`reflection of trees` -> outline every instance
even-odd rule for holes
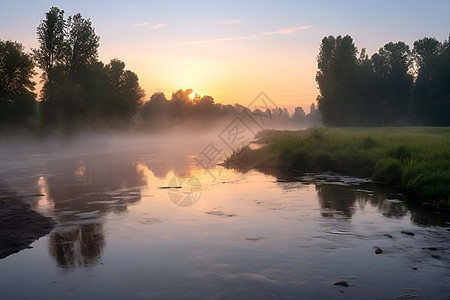
[[[353,216],[354,210],[354,205],[356,198],[355,192],[353,192],[350,188],[342,186],[336,185],[316,185],[316,189],[318,193],[319,203],[323,209],[331,210],[331,213],[322,212],[322,216],[327,217],[333,217],[335,211],[339,211],[349,218]]]
[[[75,230],[64,232],[54,232],[50,235],[49,244],[49,251],[56,261],[58,265],[64,268],[70,267],[91,265],[97,263],[103,251],[105,244],[105,239],[103,233],[103,225],[100,223],[93,223],[89,224],[84,224]]]
[[[322,216],[327,217],[335,217],[335,212],[339,212],[345,216],[351,218],[355,211],[355,205],[363,206],[369,204],[377,208],[385,217],[392,218],[400,218],[405,216],[408,211],[404,205],[387,202],[385,196],[389,191],[386,187],[375,185],[369,185],[367,188],[373,191],[373,193],[368,193],[365,191],[359,192],[355,186],[349,186],[329,184],[319,184],[315,186],[318,193],[319,201],[322,208],[328,210],[328,212],[322,212]]]
[[[192,163],[194,162],[189,158],[188,154],[193,154],[189,153],[185,150],[180,149],[178,145],[172,145],[169,147],[163,151],[158,151],[158,156],[151,160],[146,164],[149,170],[151,170],[156,177],[160,179],[166,178],[169,172],[173,170],[174,173],[178,175],[185,174],[190,174],[193,168]],[[198,149],[195,150],[198,151]]]
[[[119,212],[126,210],[129,204],[140,201],[140,190],[132,187],[143,186],[146,182],[143,172],[138,170],[137,165],[130,157],[118,154],[107,154],[80,158],[58,160],[48,166],[50,173],[57,174],[47,178],[48,193],[47,197],[53,201],[56,218],[59,223],[58,229],[50,235],[49,244],[49,252],[61,267],[87,266],[98,262],[105,246],[105,240],[103,232],[102,216],[110,211]],[[65,212],[59,215],[58,212]]]

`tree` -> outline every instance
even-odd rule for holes
[[[34,91],[35,85],[31,78],[35,75],[34,67],[35,65],[32,58],[32,55],[25,53],[22,44],[16,42],[0,40],[0,124],[11,125],[30,125],[35,119],[37,115],[37,110]]]
[[[433,38],[424,38],[414,42],[414,47],[413,51],[419,68],[412,98],[412,109],[417,122],[422,125],[445,126],[450,126],[450,48],[448,39],[442,43]]]
[[[103,98],[103,105],[105,109],[105,116],[107,119],[129,121],[137,112],[142,103],[142,98],[146,95],[139,85],[138,76],[134,73],[128,70],[125,70],[125,63],[117,59],[113,59],[109,64],[105,66],[105,70],[107,81],[106,89]]]
[[[64,11],[52,6],[49,12],[45,14],[46,18],[42,20],[37,29],[39,48],[33,51],[36,60],[40,68],[44,71],[43,75],[44,83],[41,95],[41,109],[43,123],[47,125],[62,125],[71,128],[84,121],[88,116],[92,116],[93,99],[98,98],[98,92],[92,88],[92,83],[85,80],[89,78],[97,82],[93,76],[99,69],[97,65],[97,50],[99,46],[99,38],[96,34],[89,19],[83,19],[80,14],[64,19]]]
[[[89,19],[83,19],[80,13],[68,18],[67,23],[66,36],[64,40],[63,53],[63,57],[65,65],[69,73],[73,76],[79,75],[84,70],[91,64],[97,61],[99,42],[100,37],[96,35],[91,22]]]
[[[61,63],[61,60],[63,56],[63,50],[65,35],[65,28],[64,11],[56,7],[52,7],[49,12],[45,13],[46,18],[40,24],[37,28],[37,35],[39,44],[39,48],[33,50],[35,58],[39,67],[44,71],[44,75],[48,81],[52,81],[52,71],[55,66]]]
[[[353,107],[356,91],[357,65],[357,60],[356,58],[357,50],[351,37],[347,35],[343,37],[339,36],[335,37],[329,36],[322,39],[320,50],[317,60],[319,70],[316,75],[316,80],[319,86],[320,94],[318,98],[319,108],[321,112],[324,123],[328,125],[341,126],[352,125]]]
[[[292,119],[295,125],[300,126],[300,127],[305,125],[306,121],[306,115],[302,107],[296,107],[292,116]]]
[[[372,56],[372,61],[376,79],[378,83],[379,98],[382,103],[380,103],[381,109],[378,113],[382,115],[381,117],[382,125],[401,125],[407,116],[408,110],[410,93],[413,83],[413,77],[409,72],[412,66],[412,59],[411,52],[408,45],[401,41],[396,43],[391,42],[385,45],[376,53]]]

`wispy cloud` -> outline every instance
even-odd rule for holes
[[[235,19],[233,20],[225,20],[217,21],[217,23],[226,24],[230,25],[235,24],[241,23],[244,21],[240,19]]]
[[[158,24],[151,27],[154,29],[158,29],[163,27],[167,25],[168,24]]]
[[[284,34],[282,35],[290,34],[296,31],[308,29],[314,27],[314,25],[305,25],[307,26],[303,26],[288,28],[283,28],[279,30],[271,32],[267,32],[249,36],[244,36],[230,37],[214,39],[202,40],[193,41],[189,42],[185,42],[184,44],[207,44],[220,42],[236,40],[246,40],[255,38],[259,36],[263,36],[275,34]]]
[[[149,25],[149,23],[147,22],[143,22],[145,23],[139,23],[130,25],[133,27],[137,27]]]
[[[288,28],[282,28],[279,30],[271,32],[267,32],[260,34],[263,35],[282,34],[290,34],[296,31],[301,30],[308,29],[314,27],[314,25],[305,25],[307,26],[303,26]]]
[[[184,44],[204,44],[220,42],[234,40],[244,40],[251,39],[256,37],[256,35],[251,35],[253,36],[247,36],[233,37],[229,37],[216,39],[202,40],[187,42]]]

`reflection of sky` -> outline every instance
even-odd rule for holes
[[[437,38],[442,41],[448,37],[450,2],[445,0],[427,1],[328,1],[127,1],[59,1],[3,0],[0,12],[0,38],[23,42],[27,49],[36,48],[35,28],[51,6],[57,6],[70,15],[80,12],[84,17],[91,19],[97,33],[101,36],[99,58],[105,62],[116,57],[126,62],[128,68],[137,73],[148,96],[157,91],[164,91],[168,97],[174,90],[192,88],[203,94],[211,94],[218,102],[247,104],[263,89],[281,106],[302,105],[306,110],[317,97],[317,86],[314,80],[316,68],[316,58],[320,42],[324,36],[351,34],[359,48],[366,47],[370,55],[387,42],[403,40],[410,45],[416,40],[425,36]]]

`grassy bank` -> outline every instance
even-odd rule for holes
[[[234,152],[225,162],[226,166],[238,169],[271,169],[275,168],[294,169],[302,171],[331,171],[359,177],[367,177],[391,185],[401,186],[406,192],[419,201],[433,202],[442,206],[450,207],[450,128],[409,127],[399,128],[314,128],[302,131],[281,131],[267,130],[259,133],[256,138],[261,147],[253,150],[249,147],[245,147]]]

